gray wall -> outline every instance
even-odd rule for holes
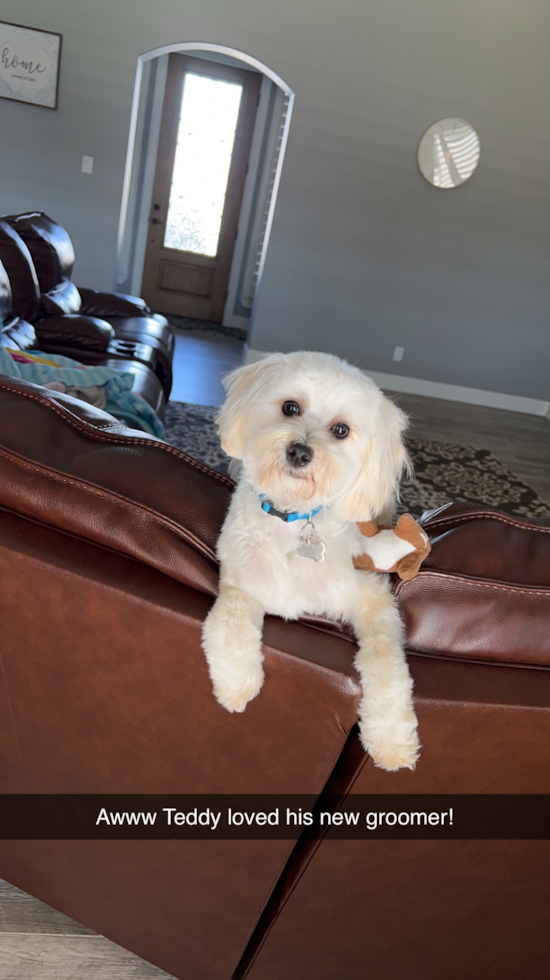
[[[296,92],[295,109],[261,295],[250,343],[252,348],[290,350],[298,346],[336,351],[374,370],[546,399],[550,397],[549,259],[550,87],[550,5],[544,0],[297,0],[46,0],[2,0],[2,18],[64,34],[58,112],[0,100],[0,211],[42,208],[68,226],[78,255],[76,281],[102,289],[112,286],[118,221],[137,55],[164,44],[197,39],[229,45],[253,55],[279,73]],[[426,126],[448,114],[463,117],[477,128],[483,149],[480,167],[470,182],[453,191],[440,191],[427,184],[416,170],[414,150]],[[92,177],[79,173],[82,153],[96,158]],[[406,347],[401,365],[391,360],[395,345]]]

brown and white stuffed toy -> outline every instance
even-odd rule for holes
[[[431,551],[431,546],[428,536],[408,513],[400,517],[395,527],[384,526],[379,528],[373,521],[359,523],[358,527],[365,538],[365,552],[352,560],[356,569],[390,573],[395,571],[401,579],[407,580],[412,579],[417,573],[421,564]]]

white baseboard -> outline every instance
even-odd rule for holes
[[[382,388],[386,390],[418,395],[535,415],[550,417],[550,402],[532,398],[437,382],[366,370],[366,373]],[[264,351],[248,349],[245,356],[245,364],[256,362],[266,355]]]

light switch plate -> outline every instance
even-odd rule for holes
[[[90,174],[93,172],[93,167],[94,157],[85,155],[82,158],[82,164],[81,169],[83,173]]]

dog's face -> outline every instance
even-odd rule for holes
[[[330,505],[340,519],[351,521],[369,520],[381,514],[393,501],[403,469],[410,466],[402,440],[407,417],[361,371],[332,355],[310,352],[296,352],[288,354],[275,354],[233,372],[224,381],[229,394],[218,419],[222,447],[228,455],[242,460],[245,473],[257,489],[282,507],[305,503]]]

